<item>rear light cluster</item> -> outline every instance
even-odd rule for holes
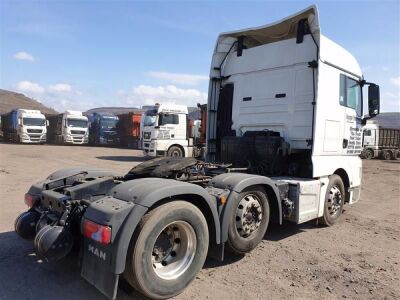
[[[39,196],[35,195],[33,195],[26,193],[24,199],[25,204],[30,208],[32,208],[36,203],[39,199]]]
[[[98,224],[89,220],[85,219],[83,222],[83,235],[88,238],[96,241],[103,244],[109,244],[111,241],[111,227],[103,225]]]

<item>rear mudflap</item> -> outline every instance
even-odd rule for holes
[[[110,267],[111,259],[111,252],[105,247],[98,243],[90,240],[84,239],[83,246],[83,256],[81,270],[81,276],[103,293],[107,298],[111,299],[115,299],[117,294],[119,275],[112,271]]]

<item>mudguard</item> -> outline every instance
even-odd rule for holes
[[[195,196],[208,207],[215,225],[215,238],[216,244],[220,244],[220,224],[216,201],[208,194],[204,188],[193,184],[166,179],[156,178],[143,178],[124,182],[118,185],[111,190],[108,196],[96,201],[87,209],[84,217],[96,222],[109,225],[113,228],[112,239],[112,254],[113,258],[110,265],[111,269],[117,274],[123,273],[125,266],[127,253],[130,242],[136,227],[147,210],[161,200],[176,197],[182,196],[181,200],[185,200],[184,196],[190,195]],[[118,207],[117,211],[114,207]]]
[[[84,176],[87,177],[92,177],[111,176],[115,176],[119,175],[112,171],[110,171],[95,169],[91,167],[77,167],[73,168],[67,168],[58,170],[54,172],[47,177],[48,180],[54,180],[58,178],[61,178],[71,176],[80,173],[85,172],[88,174]]]
[[[229,189],[231,192],[228,197],[226,204],[221,216],[221,242],[223,243],[227,241],[228,237],[228,230],[230,221],[232,216],[235,212],[235,208],[233,206],[233,201],[242,191],[251,186],[258,185],[270,187],[275,197],[271,200],[276,202],[278,210],[279,216],[279,224],[283,223],[282,222],[282,208],[281,204],[279,191],[275,181],[270,178],[263,176],[241,173],[225,173],[215,177],[211,180],[210,185],[216,188],[225,189]]]

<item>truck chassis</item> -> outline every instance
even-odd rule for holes
[[[51,174],[47,179],[32,186],[24,198],[30,209],[16,219],[15,230],[24,239],[33,239],[37,255],[47,261],[55,261],[63,258],[75,248],[80,249],[81,275],[112,300],[116,297],[118,281],[121,274],[134,287],[148,297],[156,299],[168,298],[181,292],[193,279],[202,266],[207,255],[223,261],[225,244],[233,253],[243,254],[254,249],[262,239],[270,222],[282,223],[283,219],[300,223],[309,219],[298,220],[299,201],[290,196],[294,192],[291,187],[294,179],[271,178],[249,173],[247,168],[234,168],[228,164],[207,163],[191,158],[164,157],[147,161],[133,168],[123,177],[108,171],[77,169],[66,169]],[[330,206],[321,219],[326,225],[333,225],[342,213],[345,196],[343,184],[339,176],[333,175],[326,199]],[[140,258],[148,263],[141,263]]]

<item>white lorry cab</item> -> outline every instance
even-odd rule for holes
[[[196,147],[193,146],[194,139],[192,138],[190,133],[192,129],[188,127],[188,107],[183,105],[161,104],[160,105],[156,105],[145,112],[142,118],[142,146],[144,154],[151,157],[160,156],[187,157],[196,156],[198,152]]]
[[[362,123],[379,113],[379,85],[365,82],[359,63],[348,51],[322,34],[316,6],[311,6],[303,11],[270,25],[219,34],[214,51],[211,68],[208,100],[207,145],[207,161],[223,161],[241,163],[261,174],[290,176],[303,179],[289,182],[300,186],[300,202],[298,216],[303,220],[320,217],[324,214],[324,209],[331,209],[331,202],[324,206],[326,192],[338,195],[336,187],[343,186],[342,201],[352,203],[359,199],[362,173],[362,165],[359,155],[362,150]],[[363,85],[368,85],[369,108],[363,107]],[[301,186],[311,185],[314,195],[301,197]],[[365,110],[369,113],[368,117],[362,118]]]
[[[2,125],[5,137],[11,141],[23,143],[46,143],[46,119],[44,115],[38,110],[20,109],[16,109],[7,114],[2,116]]]
[[[88,122],[88,118],[81,113],[83,112],[77,111],[68,110],[63,113],[56,115],[48,116],[49,123],[48,132],[48,138],[49,142],[57,144],[87,144],[89,136]]]

